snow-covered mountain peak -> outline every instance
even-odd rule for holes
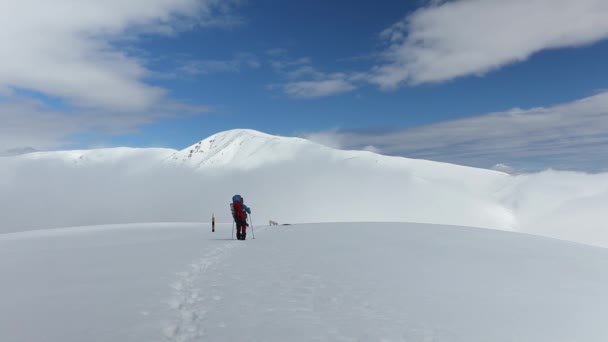
[[[249,129],[235,129],[215,134],[172,155],[170,159],[194,166],[228,166],[245,169],[255,167],[269,163],[288,160],[295,158],[300,150],[306,147],[323,147],[301,138],[276,136]]]

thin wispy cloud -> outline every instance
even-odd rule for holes
[[[302,57],[295,59],[290,59],[284,53],[278,56],[277,56],[269,61],[270,66],[274,69],[274,71],[280,74],[288,74],[295,69],[303,68],[306,67],[310,67],[312,63],[311,59],[308,57]]]
[[[355,89],[355,86],[348,82],[342,79],[329,79],[325,80],[292,82],[286,84],[284,87],[285,92],[289,95],[298,98],[314,98],[327,96],[351,91]]]
[[[236,54],[234,58],[227,60],[192,60],[184,63],[179,69],[180,72],[186,73],[192,75],[202,75],[216,73],[234,73],[242,71],[244,69],[260,69],[261,63],[255,54],[246,53]]]
[[[318,80],[323,80],[321,79],[327,78],[326,74],[320,72],[310,65],[302,65],[295,68],[285,73],[288,78],[294,80],[300,79],[307,78]]]
[[[284,77],[287,81],[280,85],[274,85],[269,89],[280,89],[286,94],[293,98],[308,99],[324,97],[352,91],[358,87],[351,81],[349,74],[343,73],[326,73],[318,70],[312,65],[312,61],[309,57],[304,57],[293,59],[288,58],[287,53],[283,52],[275,58],[269,62],[275,72]]]
[[[385,88],[394,88],[403,83],[414,84],[444,81],[467,75],[481,75],[509,64],[523,61],[539,51],[557,48],[578,47],[608,38],[608,3],[603,0],[513,0],[509,1],[491,0],[458,0],[460,1],[439,2],[418,10],[382,32],[381,37],[387,45],[382,61],[371,71],[369,81]]]
[[[283,48],[272,48],[274,49],[270,49],[266,50],[266,54],[270,56],[278,56],[285,55],[287,52],[287,50]]]
[[[545,108],[517,109],[458,120],[447,121],[429,125],[399,130],[373,131],[337,131],[319,132],[303,135],[307,138],[336,147],[351,149],[374,149],[385,154],[427,159],[489,168],[498,163],[506,163],[518,168],[571,168],[576,165],[580,169],[595,171],[605,169],[608,165],[605,158],[608,153],[608,92],[601,93],[575,102]]]

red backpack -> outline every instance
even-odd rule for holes
[[[239,201],[234,201],[233,204],[234,212],[234,216],[235,220],[238,220],[245,221],[247,218],[245,211],[243,209],[242,203]]]

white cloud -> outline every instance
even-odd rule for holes
[[[73,143],[68,137],[72,135],[93,132],[97,133],[118,134],[133,133],[140,125],[150,123],[161,118],[182,115],[200,114],[210,110],[206,107],[166,101],[151,109],[139,112],[130,112],[128,116],[121,112],[115,112],[104,110],[61,110],[55,109],[36,99],[16,96],[8,100],[0,101],[0,151],[18,148],[30,147],[40,150],[56,149]]]
[[[146,65],[156,58],[137,48],[133,43],[141,35],[172,35],[195,26],[227,26],[237,24],[240,20],[232,15],[234,8],[241,0],[146,0],[118,1],[73,0],[41,1],[30,0],[16,1],[0,1],[0,57],[0,151],[15,148],[31,147],[42,150],[58,148],[70,143],[68,136],[89,132],[118,133],[133,132],[139,125],[149,123],[160,118],[184,114],[207,112],[208,108],[175,102],[164,96],[165,90],[151,85],[145,80],[165,75],[148,69]]]
[[[29,146],[39,149],[44,149],[67,143],[63,137],[78,132],[81,128],[83,123],[79,116],[52,110],[39,101],[31,99],[20,99],[2,103],[0,113],[0,146],[1,151]]]
[[[403,83],[417,84],[422,83],[444,81],[467,75],[480,75],[512,63],[522,61],[542,50],[554,48],[575,47],[596,42],[608,38],[608,2],[601,0],[460,0],[432,4],[415,12],[382,32],[381,36],[389,46],[384,54],[384,61],[373,69],[370,76],[370,81],[384,88],[394,88]]]
[[[578,47],[608,39],[608,3],[604,0],[513,0],[509,1],[495,0],[457,0],[453,1],[433,0],[425,7],[420,8],[380,33],[380,37],[385,44],[380,53],[372,55],[377,59],[377,64],[365,72],[350,72],[341,77],[343,88],[339,91],[318,91],[319,96],[314,89],[326,87],[332,78],[312,67],[310,59],[289,61],[284,50],[274,56],[282,59],[274,61],[275,69],[293,79],[297,80],[284,89],[311,89],[311,97],[329,96],[353,90],[363,83],[372,83],[384,89],[392,89],[404,84],[415,85],[425,83],[446,81],[469,75],[481,75],[513,63],[524,61],[534,54],[547,49]]]
[[[498,163],[507,163],[518,168],[526,167],[535,169],[551,167],[597,171],[605,169],[608,164],[605,157],[608,153],[608,91],[578,101],[546,108],[535,108],[526,110],[516,109],[505,112],[491,113],[475,117],[449,121],[401,130],[388,130],[384,132],[341,132],[331,131],[308,135],[312,139],[322,143],[329,141],[338,142],[342,148],[362,148],[372,146],[382,153],[386,154],[451,162],[459,164],[489,167]]]
[[[2,58],[0,65],[0,88],[26,89],[61,98],[79,106],[125,111],[140,111],[153,104],[163,96],[164,90],[145,83],[144,79],[149,75],[143,61],[122,51],[115,43],[145,33],[158,34],[171,34],[194,25],[222,25],[235,20],[227,14],[232,1],[209,0],[205,1],[189,0],[134,0],[130,1],[114,0],[97,1],[91,0],[66,0],[48,1],[22,0],[22,1],[0,1],[0,21],[2,25],[0,32],[0,54]]]
[[[0,157],[5,156],[16,156],[29,153],[35,152],[39,151],[35,149],[28,146],[24,147],[21,147],[11,148],[4,151],[0,151]]]
[[[413,85],[432,82],[441,82],[468,75],[481,75],[513,63],[524,61],[534,54],[547,49],[577,47],[597,42],[608,38],[608,2],[601,0],[514,0],[510,1],[494,0],[458,0],[454,1],[433,1],[381,32],[380,36],[386,45],[376,65],[366,72],[350,73],[341,79],[351,86],[340,91],[318,92],[324,96],[337,94],[354,89],[361,83],[368,82],[379,86],[384,89],[392,89],[406,83]],[[312,79],[300,79],[296,86],[301,82],[307,88],[312,88],[317,82],[319,87],[324,87],[328,82],[309,63],[300,63],[298,69],[292,64],[291,77],[307,77]],[[278,64],[284,69],[290,65],[284,62]]]

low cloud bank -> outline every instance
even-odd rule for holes
[[[151,222],[199,222],[206,225],[214,214],[218,222],[231,222],[229,204],[232,194],[240,193],[252,208],[254,225],[267,224],[270,219],[283,223],[328,222],[413,222],[459,225],[525,232],[608,247],[608,233],[604,233],[605,210],[608,206],[608,174],[594,174],[548,171],[535,174],[512,176],[498,172],[409,159],[384,157],[365,152],[357,157],[328,159],[324,156],[308,156],[247,170],[231,169],[227,167],[195,168],[171,161],[165,163],[166,151],[160,159],[158,153],[139,155],[135,161],[126,153],[120,158],[109,161],[88,162],[76,159],[31,158],[27,156],[0,158],[0,233],[60,227],[120,223]]]

